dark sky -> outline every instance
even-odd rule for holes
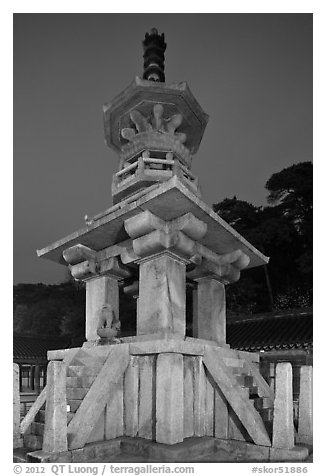
[[[66,268],[37,257],[35,251],[82,227],[86,213],[91,216],[107,208],[112,204],[110,191],[112,175],[117,170],[118,158],[104,143],[102,104],[111,100],[131,82],[136,75],[142,76],[142,40],[146,31],[155,26],[166,36],[166,82],[187,81],[193,94],[210,117],[201,146],[194,158],[192,171],[199,177],[203,199],[209,204],[234,196],[258,205],[266,205],[265,183],[272,174],[294,163],[312,159],[312,14],[14,14],[14,283],[33,282],[56,283],[65,278]]]

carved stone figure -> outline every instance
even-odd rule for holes
[[[117,319],[114,311],[110,303],[105,303],[99,312],[98,324],[97,329],[97,335],[102,338],[105,338],[110,340],[114,340],[120,331],[121,326],[121,322]]]

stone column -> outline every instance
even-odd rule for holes
[[[35,367],[34,380],[34,387],[37,393],[39,394],[40,392],[40,365],[36,365]]]
[[[157,360],[157,379],[156,402],[156,440],[158,443],[175,444],[183,441],[184,427],[184,406],[183,383],[183,358],[182,354],[172,353],[163,353],[158,355]]]
[[[32,390],[34,390],[34,365],[32,365],[30,366],[29,379],[29,388]]]
[[[293,411],[293,401],[292,378],[292,367],[290,363],[279,363],[276,367],[276,391],[274,405],[273,434],[273,440],[272,445],[273,447],[289,449],[294,447],[294,434]]]
[[[21,441],[20,422],[20,400],[19,377],[19,365],[15,363],[13,365],[13,440],[14,448],[21,446],[20,441]]]
[[[196,279],[198,285],[197,289],[193,291],[193,337],[211,340],[220,343],[225,344],[226,340],[226,312],[225,289],[225,285],[209,277],[203,277],[205,278]]]
[[[66,364],[62,361],[50,361],[48,365],[47,374],[47,388],[46,401],[45,422],[42,451],[47,452],[54,453],[67,451],[67,413],[66,390]]]
[[[119,316],[119,293],[118,280],[107,276],[98,276],[86,281],[86,337],[87,341],[94,341],[98,340],[97,329],[99,313],[105,303],[110,303],[117,317]]]
[[[77,244],[67,249],[62,253],[65,260],[69,265],[70,271],[74,279],[86,282],[86,337],[87,341],[94,342],[98,340],[97,329],[99,314],[103,305],[109,303],[115,314],[115,321],[119,321],[119,294],[118,281],[130,276],[130,272],[127,267],[122,266],[118,258],[114,257],[106,258],[105,254],[97,253],[93,250],[81,244]]]
[[[297,441],[301,443],[312,444],[313,442],[313,370],[312,366],[302,366],[300,370],[300,383],[299,406],[298,433],[297,437]]]
[[[185,311],[186,293],[185,262],[173,255],[167,252],[162,253],[139,262],[139,300],[137,318],[137,335],[161,333],[168,334],[176,334],[183,337],[185,336]]]

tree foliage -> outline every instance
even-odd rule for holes
[[[265,185],[269,193],[267,198],[269,205],[265,207],[258,207],[234,197],[213,205],[213,209],[225,220],[257,248],[271,258],[266,270],[260,268],[249,270],[243,273],[240,282],[227,287],[228,301],[228,306],[231,311],[236,312],[240,309],[255,312],[260,312],[268,309],[301,306],[305,303],[311,306],[312,291],[312,162],[304,162],[292,166],[272,175]],[[248,305],[248,295],[251,296],[251,305]],[[268,278],[272,289],[268,289],[268,282]],[[302,300],[299,296],[306,296]]]

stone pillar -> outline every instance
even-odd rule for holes
[[[34,390],[34,366],[32,365],[30,366],[29,379],[29,388],[32,390]]]
[[[21,446],[20,441],[21,441],[20,422],[20,400],[19,377],[19,365],[15,363],[13,365],[13,440],[14,448]]]
[[[297,437],[297,441],[301,443],[312,444],[313,442],[313,370],[312,366],[302,366],[300,370],[300,383],[299,406],[298,433]]]
[[[193,337],[211,340],[220,343],[225,344],[226,340],[226,312],[225,289],[225,285],[209,277],[196,279],[198,285],[197,289],[193,291]]]
[[[163,353],[158,355],[157,360],[157,378],[156,401],[156,440],[158,443],[175,444],[183,441],[184,425],[184,406],[183,383],[183,358],[182,354],[172,353]]]
[[[186,292],[185,263],[184,261],[167,252],[164,252],[153,257],[140,261],[139,268],[140,268],[138,312],[137,317],[137,335],[161,333],[168,334],[176,334],[184,338],[186,321],[185,314]]]
[[[50,361],[48,365],[47,374],[47,390],[46,401],[45,422],[42,451],[53,453],[67,451],[67,413],[66,390],[66,364],[62,361]]]
[[[107,276],[98,276],[86,281],[86,337],[87,341],[94,341],[98,340],[97,329],[99,313],[103,305],[104,304],[109,302],[118,318],[119,314],[119,293],[118,280]]]
[[[36,365],[35,367],[34,380],[34,386],[35,390],[39,395],[40,391],[40,365]]]
[[[273,431],[273,440],[272,445],[273,447],[289,449],[294,447],[294,434],[293,411],[293,401],[292,378],[292,367],[290,363],[279,363],[276,367],[276,382],[274,408]]]

